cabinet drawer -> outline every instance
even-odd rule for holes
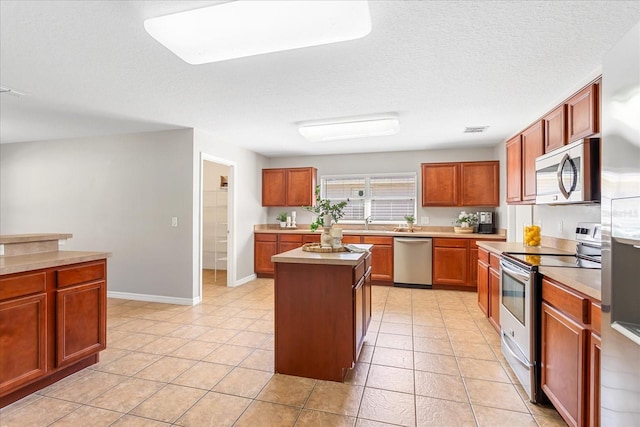
[[[468,247],[468,243],[467,239],[451,239],[441,238],[437,238],[432,240],[435,247],[461,247],[465,248]]]
[[[361,242],[361,237],[359,236],[350,235],[346,235],[342,237],[342,243],[345,244],[360,244]]]
[[[359,282],[364,275],[366,270],[365,266],[365,262],[364,260],[358,264],[354,269],[354,278],[353,283],[356,284]]]
[[[271,233],[257,233],[254,236],[255,241],[277,242],[277,234]]]
[[[596,302],[592,302],[590,306],[590,315],[591,327],[597,334],[601,335],[601,308],[600,304]]]
[[[362,241],[364,244],[385,245],[393,245],[393,238],[391,237],[377,236],[363,236]]]
[[[93,281],[105,279],[105,268],[106,264],[102,261],[97,263],[80,265],[57,270],[57,286],[58,288],[70,286]]]
[[[478,258],[479,260],[485,262],[483,263],[489,264],[489,259],[490,255],[489,252],[483,249],[479,249],[478,252]]]
[[[303,243],[319,243],[320,241],[320,234],[305,234],[303,237]]]
[[[0,279],[0,301],[6,300],[12,298],[37,293],[43,293],[46,289],[46,276],[45,272],[39,272],[37,273],[25,274],[8,278]]]
[[[489,256],[489,263],[491,267],[492,268],[496,270],[500,270],[500,256],[490,253]]]
[[[547,279],[543,279],[542,284],[542,299],[548,303],[561,311],[566,315],[571,317],[575,320],[585,324],[589,324],[589,299],[580,295],[570,291]]]
[[[287,242],[302,243],[302,234],[280,234],[279,237],[280,242]]]

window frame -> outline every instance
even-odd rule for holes
[[[342,174],[322,175],[319,180],[320,184],[321,196],[323,199],[327,199],[325,181],[335,179],[356,179],[363,178],[365,182],[364,187],[364,196],[350,199],[364,200],[364,217],[361,219],[340,219],[339,223],[348,224],[361,224],[371,215],[373,198],[371,195],[371,188],[370,183],[372,178],[397,177],[403,177],[412,178],[414,181],[415,194],[409,198],[413,200],[413,216],[417,217],[418,180],[418,174],[415,172],[393,172],[389,173],[377,173],[355,174]],[[400,222],[405,222],[404,218],[397,220],[374,220],[373,217],[370,223],[383,225],[392,224],[397,224]],[[402,199],[397,197],[378,197],[376,198],[389,200]],[[345,200],[343,199],[329,199],[330,200]]]

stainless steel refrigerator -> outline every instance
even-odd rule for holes
[[[640,22],[635,27],[608,52],[604,58],[602,72],[602,119],[601,124],[602,176],[602,236],[603,250],[602,283],[601,409],[601,426],[640,426]]]

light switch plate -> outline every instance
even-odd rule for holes
[[[429,217],[427,216],[422,216],[420,219],[420,224],[425,225],[429,224]]]
[[[171,220],[171,226],[174,227],[178,227],[178,217],[172,217]]]

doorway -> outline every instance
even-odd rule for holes
[[[203,153],[201,159],[201,187],[200,260],[200,294],[203,298],[210,294],[207,290],[224,287],[233,286],[235,275],[233,259],[233,238],[234,198],[233,183],[234,163],[210,156]]]

